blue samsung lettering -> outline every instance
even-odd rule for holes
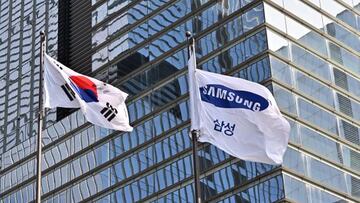
[[[236,90],[227,87],[222,85],[216,84],[209,84],[200,88],[201,100],[205,102],[210,103],[218,107],[225,108],[239,108],[248,109],[255,112],[265,110],[269,105],[269,101],[263,97],[257,94],[248,91]]]

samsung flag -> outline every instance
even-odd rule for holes
[[[129,124],[129,119],[125,101],[127,94],[109,84],[107,84],[95,79],[78,73],[68,68],[49,56],[45,54],[44,59],[44,78],[45,100],[45,107],[50,108],[60,107],[69,108],[80,108],[88,121],[99,126],[124,131],[132,131],[132,128]]]
[[[271,164],[281,164],[283,160],[283,156],[287,147],[289,135],[290,127],[287,121],[283,118],[271,93],[268,89],[259,84],[238,78],[222,75],[200,70],[195,70],[190,57],[189,64],[189,79],[193,77],[192,88],[190,94],[191,110],[192,126],[192,130],[199,130],[199,142],[209,142],[233,156],[237,157],[241,159]]]

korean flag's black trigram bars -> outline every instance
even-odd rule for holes
[[[103,108],[100,113],[104,115],[105,119],[106,117],[109,122],[115,117],[118,112],[116,108],[112,108],[114,107],[107,102],[106,105],[107,106]]]
[[[71,102],[72,101],[75,99],[75,94],[74,92],[66,82],[65,84],[61,86],[61,87]]]

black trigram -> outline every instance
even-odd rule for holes
[[[74,100],[75,98],[75,94],[74,92],[68,84],[67,83],[61,86],[61,87],[65,93],[68,97],[70,101]]]
[[[107,106],[103,108],[100,113],[103,114],[104,117],[107,118],[108,121],[110,122],[116,115],[118,113],[117,109],[112,107],[112,105],[110,105],[107,101],[106,105]]]
[[[56,66],[62,70],[64,69],[56,62],[55,61]]]

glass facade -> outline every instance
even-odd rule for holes
[[[194,192],[191,149],[187,75],[187,44],[185,32],[190,30],[196,38],[198,67],[205,70],[247,79],[263,84],[272,91],[282,112],[291,125],[290,143],[282,166],[274,166],[235,159],[212,145],[204,143],[199,147],[201,190],[203,200],[207,202],[272,202],[281,201],[304,202],[360,202],[360,1],[355,0],[157,0],[91,0],[91,64],[92,75],[129,93],[127,104],[134,132],[126,133],[102,128],[88,123],[79,110],[56,122],[55,111],[48,111],[44,133],[42,192],[44,202],[194,202]],[[2,127],[0,137],[0,202],[30,202],[34,200],[35,184],[35,147],[39,52],[39,31],[45,28],[48,38],[47,45],[49,54],[57,56],[57,38],[58,6],[57,1],[18,1],[1,1],[0,8],[0,123]]]
[[[283,112],[290,121],[292,128],[289,146],[285,156],[283,167],[283,172],[285,195],[287,199],[297,202],[360,202],[360,181],[359,177],[360,165],[358,108],[359,104],[358,86],[360,65],[360,53],[359,16],[360,1],[306,0],[278,0],[264,2],[265,20],[268,24],[267,33],[270,62],[273,92]]]
[[[49,54],[56,57],[57,53],[57,25],[58,17],[57,0],[50,1],[40,0],[35,1],[29,0],[17,0],[13,1],[1,1],[0,6],[0,155],[0,171],[3,167],[3,155],[7,152],[14,148],[20,148],[23,150],[32,150],[28,148],[34,144],[34,138],[37,133],[37,121],[39,82],[39,58],[40,40],[39,35],[41,30],[45,31],[48,37],[47,42],[47,49]],[[54,115],[50,112],[47,118],[49,121],[53,120]]]

